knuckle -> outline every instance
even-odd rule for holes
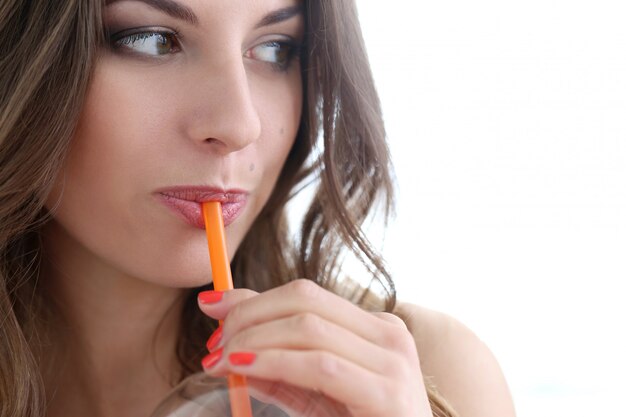
[[[383,332],[385,340],[385,345],[394,351],[405,353],[414,352],[416,348],[414,339],[412,335],[406,328],[402,328],[397,326],[390,326]]]
[[[312,313],[307,312],[296,315],[294,320],[295,324],[296,331],[302,332],[309,336],[318,337],[322,336],[325,332],[325,325],[322,319],[318,316]]]
[[[401,318],[394,314],[386,312],[379,312],[374,314],[376,315],[376,316],[390,324],[398,327],[405,330],[409,330],[408,329],[405,322]]]
[[[329,353],[325,352],[320,352],[317,356],[316,365],[319,370],[324,377],[333,378],[337,377],[341,373],[340,366],[339,362],[336,357]]]
[[[224,321],[224,329],[234,326],[238,323],[242,322],[245,316],[245,307],[242,303],[238,303],[230,309]]]
[[[321,293],[321,288],[317,284],[312,281],[308,279],[297,279],[287,284],[290,291],[291,291],[297,296],[309,299],[313,299],[318,297]]]

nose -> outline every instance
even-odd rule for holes
[[[244,65],[243,59],[240,55],[218,62],[214,62],[202,67],[194,79],[199,81],[192,86],[191,94],[196,98],[189,122],[190,130],[189,134],[202,148],[225,154],[241,150],[258,139],[261,133],[261,124],[260,117],[254,102],[254,97]]]

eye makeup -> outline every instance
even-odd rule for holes
[[[128,54],[142,58],[150,58],[161,59],[167,55],[181,52],[183,36],[178,29],[169,29],[153,26],[145,26],[113,31],[109,29],[105,30],[108,47],[114,52],[121,54]],[[280,35],[281,38],[266,40],[250,48],[244,53],[243,57],[268,64],[274,70],[280,72],[287,72],[292,63],[300,58],[302,47],[296,40],[286,35]]]
[[[202,42],[208,42],[207,36],[230,36],[226,34],[201,33],[198,20],[194,25],[181,24],[181,28],[173,27],[177,22],[159,12],[155,12],[140,0],[136,2],[115,2],[115,0],[108,5],[105,15],[105,37],[107,50],[121,58],[139,60],[149,63],[164,64],[176,57],[199,56],[203,48]],[[298,7],[279,9],[267,14],[253,27],[249,28],[251,38],[258,31],[262,31],[255,42],[247,42],[240,52],[243,58],[260,70],[264,67],[279,73],[287,72],[295,62],[299,62],[303,49],[299,26],[292,25],[301,21],[301,16],[297,20],[291,19],[303,13]],[[281,27],[283,22],[291,21],[287,26]],[[149,7],[152,1],[147,1]],[[272,34],[272,28],[277,31]],[[123,3],[125,7],[119,7]],[[225,27],[219,30],[227,30]]]
[[[180,42],[182,37],[177,29],[172,30],[154,27],[139,27],[116,32],[107,36],[108,45],[113,50],[122,53],[129,53],[151,57],[156,57],[181,51],[181,44]]]
[[[258,60],[270,64],[276,71],[284,72],[288,70],[293,62],[294,61],[300,58],[302,47],[293,40],[270,40],[257,45],[249,49],[244,55],[245,57]]]

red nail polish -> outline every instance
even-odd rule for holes
[[[223,327],[219,326],[213,333],[208,340],[206,346],[209,351],[213,350],[219,343],[221,340],[223,331]]]
[[[237,352],[229,354],[229,360],[231,364],[236,365],[249,365],[254,362],[256,358],[256,354],[251,352]]]
[[[198,294],[198,300],[203,304],[210,304],[219,302],[222,298],[223,296],[223,292],[221,291],[203,291]]]
[[[220,360],[222,356],[223,348],[221,348],[206,356],[202,359],[202,365],[204,369],[207,369],[213,367]]]

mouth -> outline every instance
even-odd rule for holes
[[[205,226],[201,211],[201,203],[212,201],[221,202],[224,225],[226,227],[235,221],[245,206],[248,194],[246,191],[234,189],[226,190],[213,187],[193,186],[178,186],[156,190],[155,195],[159,201],[172,210],[173,213],[193,227],[204,229]]]

